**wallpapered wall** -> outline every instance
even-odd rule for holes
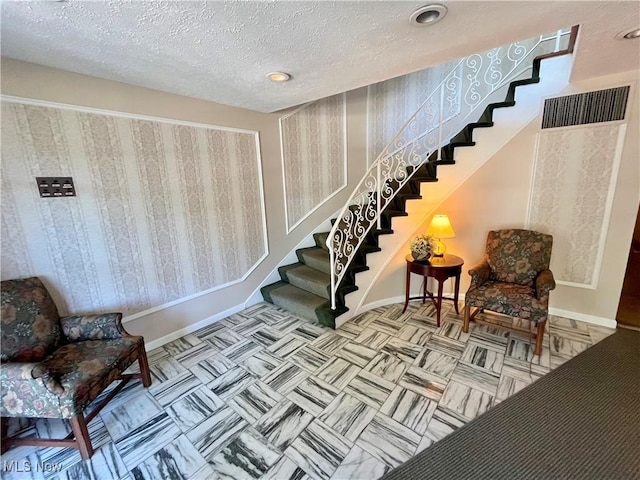
[[[257,133],[195,124],[181,124],[160,119],[144,119],[64,108],[2,101],[2,279],[39,274],[58,290],[65,292],[66,305],[58,300],[61,310],[75,312],[117,310],[129,315],[240,280],[267,254],[264,203]],[[34,176],[73,176],[78,196],[70,198],[39,198]]]
[[[285,203],[288,232],[294,228],[313,211],[346,186],[346,141],[346,95],[341,94],[308,104],[280,119],[283,168],[286,194]]]
[[[617,122],[613,124],[603,124],[543,130],[538,136],[538,140],[529,214],[529,226],[536,230],[554,234],[554,243],[551,267],[557,281],[576,286],[593,287],[597,285],[599,269],[602,259],[604,244],[624,136],[625,128]]]

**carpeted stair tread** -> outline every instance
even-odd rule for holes
[[[314,321],[317,321],[316,309],[328,306],[328,300],[312,293],[289,284],[284,284],[270,292],[270,298],[275,305],[301,317]]]
[[[319,247],[312,247],[304,249],[300,249],[296,252],[301,262],[315,269],[330,275],[330,258],[328,250],[323,249]]]
[[[320,232],[322,233],[317,233],[313,234],[313,236],[317,246],[327,251],[328,251],[328,247],[326,245],[326,241],[328,237],[329,233],[330,232]]]
[[[330,275],[315,269],[307,265],[301,264],[287,270],[286,271],[286,279],[290,284],[324,298],[329,300]]]

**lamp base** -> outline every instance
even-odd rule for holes
[[[433,256],[438,257],[443,257],[446,251],[446,246],[439,238],[435,243],[435,244],[432,251]]]

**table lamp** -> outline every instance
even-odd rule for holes
[[[436,257],[442,257],[446,251],[446,245],[440,240],[442,239],[455,238],[455,233],[447,215],[445,214],[435,214],[432,219],[426,233],[437,239],[436,243],[433,250],[433,255]]]

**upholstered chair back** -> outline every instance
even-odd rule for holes
[[[37,362],[55,350],[62,342],[58,311],[55,304],[40,279],[36,277],[22,279],[1,281],[1,352],[0,359],[4,362],[10,361],[21,362]]]
[[[486,251],[486,257],[490,267],[490,280],[512,283],[527,286],[533,286],[535,280],[539,273],[549,268],[553,239],[551,235],[523,229],[507,229],[503,230],[490,231],[487,238]]]

